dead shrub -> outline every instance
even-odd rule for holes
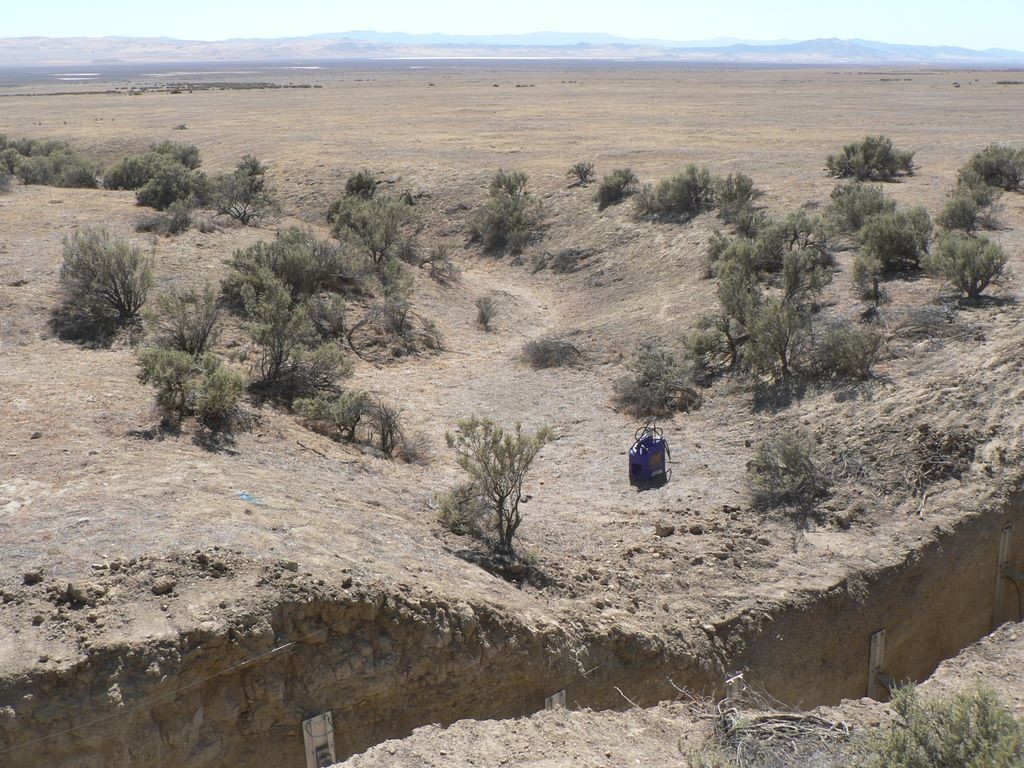
[[[755,506],[762,508],[773,508],[785,505],[806,506],[827,495],[829,490],[829,482],[814,460],[814,443],[803,431],[785,429],[760,442],[747,466],[747,483]]]
[[[524,344],[522,352],[523,359],[535,369],[541,369],[558,367],[575,364],[581,358],[581,352],[577,347],[569,342],[556,337],[544,337],[539,339],[529,340]]]

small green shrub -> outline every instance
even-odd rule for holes
[[[321,394],[314,397],[297,399],[294,404],[295,411],[313,428],[338,440],[353,442],[358,440],[358,429],[373,409],[373,400],[368,392],[361,390],[346,390],[334,395]]]
[[[983,237],[965,237],[954,235],[948,235],[939,239],[933,251],[925,257],[925,267],[929,273],[943,278],[958,291],[972,300],[977,300],[988,286],[997,282],[1004,273],[1008,260],[1008,256],[999,245]]]
[[[882,263],[877,257],[861,251],[856,254],[852,265],[851,276],[855,294],[860,298],[877,302],[881,300],[881,292],[879,284],[884,272]]]
[[[828,494],[829,486],[828,480],[815,463],[813,441],[802,431],[783,429],[758,444],[753,457],[747,465],[747,484],[755,506],[766,509],[787,505],[806,506]]]
[[[409,232],[414,222],[409,207],[399,201],[390,198],[376,197],[368,199],[360,196],[346,196],[333,204],[329,216],[333,224],[332,234],[344,244],[361,255],[368,263],[379,269],[386,266],[393,260],[413,261],[418,247],[415,237]]]
[[[183,203],[191,207],[203,206],[208,200],[210,195],[210,181],[202,172],[190,170],[185,166],[169,158],[155,161],[151,175],[147,182],[136,191],[136,199],[139,205],[162,211],[177,203]]]
[[[369,429],[371,442],[375,441],[383,454],[389,458],[394,456],[397,449],[401,448],[404,438],[403,418],[401,409],[384,401],[377,401],[369,411]]]
[[[581,358],[581,352],[577,347],[564,339],[553,337],[542,337],[544,338],[530,340],[525,343],[522,350],[523,359],[535,369],[541,369],[559,367],[573,364]]]
[[[200,150],[194,145],[166,140],[150,146],[148,152],[166,157],[178,163],[191,170],[199,168],[201,164]]]
[[[0,193],[8,193],[11,189],[13,176],[1,167],[0,168]]]
[[[484,330],[489,332],[492,328],[492,322],[498,310],[498,301],[492,296],[483,296],[476,299],[477,317],[477,324]]]
[[[0,142],[0,169],[15,175],[25,184],[64,187],[94,188],[98,186],[98,167],[96,163],[82,155],[64,141],[40,141],[28,139],[9,141],[4,136]]]
[[[799,304],[811,301],[832,281],[832,273],[821,265],[819,253],[809,250],[797,250],[785,253],[780,275],[784,301]]]
[[[961,179],[965,173],[975,176],[989,186],[1009,191],[1021,191],[1024,187],[1024,150],[1005,145],[993,144],[972,156],[961,172]]]
[[[606,174],[598,188],[595,198],[598,204],[599,210],[603,210],[608,207],[619,203],[635,193],[638,187],[638,179],[635,173],[630,169],[614,169],[610,174]]]
[[[497,537],[493,545],[495,552],[515,557],[514,537],[523,520],[520,505],[523,498],[523,483],[536,456],[545,445],[554,439],[553,431],[543,426],[532,434],[523,431],[518,423],[511,429],[502,428],[490,420],[474,418],[459,421],[456,431],[446,433],[446,443],[455,451],[457,464],[469,475],[469,494],[476,497],[477,503],[488,508],[494,526],[489,527]]]
[[[623,410],[638,417],[664,416],[679,411],[692,411],[701,405],[701,397],[691,383],[688,369],[684,361],[679,360],[671,351],[647,345],[642,347],[631,366],[634,375],[619,379],[613,386],[615,404]]]
[[[285,286],[294,301],[300,301],[320,291],[346,292],[358,287],[359,279],[358,270],[345,259],[334,244],[317,239],[312,230],[298,227],[291,227],[277,232],[272,241],[261,241],[247,248],[234,253],[229,264],[229,272],[222,285],[223,294],[231,306],[244,311],[246,304],[258,300],[267,289],[268,284],[279,281]]]
[[[843,378],[866,379],[871,376],[871,367],[877,360],[881,349],[882,339],[881,334],[873,328],[846,322],[837,322],[826,326],[815,334],[813,352],[815,373],[822,378]]]
[[[594,179],[595,173],[595,166],[593,162],[586,161],[582,161],[573,164],[569,169],[566,175],[571,179],[571,186],[586,186]]]
[[[831,193],[828,214],[840,232],[852,234],[860,230],[868,218],[877,215],[895,213],[895,202],[887,198],[881,186],[875,186],[858,183],[848,183],[836,186]]]
[[[161,347],[183,352],[195,357],[200,357],[214,345],[219,337],[222,312],[218,305],[217,293],[208,286],[201,291],[191,288],[172,291],[157,297],[154,311],[149,319],[156,331],[157,344]]]
[[[238,164],[234,172],[217,178],[213,184],[212,197],[218,215],[226,216],[246,226],[255,226],[276,214],[279,208],[275,191],[266,179],[266,167],[255,157],[246,155]]]
[[[713,207],[714,203],[714,180],[709,170],[691,164],[682,172],[660,181],[653,187],[648,186],[641,190],[636,197],[637,203],[637,212],[641,217],[652,218],[668,218],[686,221]]]
[[[469,222],[470,241],[481,244],[486,252],[495,253],[507,250],[513,254],[520,254],[536,233],[543,219],[543,208],[539,200],[526,192],[527,176],[523,173],[509,173],[500,170],[490,185],[489,201],[474,213]]]
[[[752,179],[744,174],[738,172],[716,180],[714,186],[714,197],[719,217],[724,221],[731,224],[737,224],[742,218],[745,230],[750,231],[751,218],[755,213],[753,207],[756,200],[763,196],[763,191],[756,188]]]
[[[914,686],[905,686],[894,693],[891,705],[896,714],[894,721],[861,737],[852,762],[853,768],[1018,768],[1024,764],[1024,726],[992,691],[981,687],[930,701],[923,700]]]
[[[810,329],[807,309],[773,297],[762,302],[752,311],[745,324],[749,337],[745,347],[744,356],[746,363],[757,373],[771,377],[775,381],[781,381],[790,377],[805,357],[810,338]]]
[[[105,229],[82,229],[64,242],[64,258],[60,271],[59,280],[67,309],[83,315],[98,317],[113,314],[120,323],[135,319],[144,304],[153,281],[151,258],[125,240],[111,236]]]
[[[208,355],[203,362],[203,375],[196,390],[195,415],[201,425],[215,433],[230,433],[241,419],[240,404],[245,393],[247,382],[242,375],[225,367],[213,356]]]
[[[345,187],[345,194],[348,196],[356,196],[365,199],[373,198],[376,192],[378,186],[378,182],[372,172],[366,169],[362,169],[348,177]]]
[[[854,178],[859,181],[889,181],[902,174],[912,175],[914,170],[913,159],[913,152],[897,150],[890,139],[884,136],[867,136],[860,141],[845,145],[839,154],[827,156],[826,164],[829,175],[841,178]]]
[[[490,510],[487,500],[473,483],[464,483],[443,494],[438,496],[438,520],[445,529],[457,535],[463,536],[467,535],[486,539],[485,527]]]
[[[452,259],[449,249],[441,244],[431,249],[425,257],[421,259],[419,266],[426,267],[430,278],[441,285],[447,286],[455,284],[460,280],[461,274],[459,268]]]
[[[170,426],[178,426],[184,418],[192,413],[195,402],[197,386],[196,378],[202,369],[201,363],[191,355],[177,350],[155,348],[143,350],[139,354],[139,380],[156,388],[156,400],[164,423]]]
[[[346,319],[347,304],[343,298],[335,294],[318,294],[309,299],[308,304],[311,320],[316,330],[323,339],[328,340],[339,339],[344,336],[347,324]]]
[[[868,218],[859,234],[860,250],[865,256],[877,260],[881,267],[881,274],[888,274],[917,269],[928,247],[932,231],[932,222],[926,210],[919,207],[893,213],[876,215]]]

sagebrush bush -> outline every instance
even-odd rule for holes
[[[227,301],[234,307],[244,311],[245,305],[261,297],[271,282],[280,281],[288,290],[293,300],[299,301],[321,291],[351,292],[359,287],[359,270],[347,260],[333,243],[318,239],[312,230],[299,227],[291,227],[277,232],[272,241],[261,241],[247,248],[234,253],[229,264],[229,272],[222,285],[222,291]]]
[[[234,172],[218,177],[212,185],[211,196],[218,215],[226,216],[246,226],[254,226],[275,215],[279,209],[276,192],[266,178],[266,167],[255,157],[246,155],[238,164]]]
[[[373,173],[365,168],[350,175],[346,181],[345,188],[345,194],[349,196],[355,196],[367,199],[373,198],[378,187],[378,183]]]
[[[878,358],[882,344],[882,336],[875,328],[847,322],[835,322],[827,325],[815,333],[813,355],[814,374],[824,378],[845,378],[866,379],[871,376],[871,368]]]
[[[64,242],[64,256],[59,276],[59,280],[66,308],[78,314],[99,317],[112,315],[122,323],[135,318],[145,303],[152,284],[152,260],[139,248],[122,239],[113,236],[103,229],[84,229],[76,232],[71,239]]]
[[[460,270],[451,257],[449,249],[441,244],[431,249],[420,261],[419,267],[426,267],[430,278],[442,285],[448,286],[458,282],[461,276]]]
[[[542,338],[530,340],[525,343],[522,350],[522,358],[535,369],[559,367],[573,364],[581,358],[581,352],[577,347],[569,342],[556,337],[542,337]]]
[[[805,357],[810,339],[810,324],[806,308],[772,296],[758,305],[752,310],[745,323],[749,338],[745,346],[744,355],[745,362],[756,372],[777,381],[785,380],[795,373]]]
[[[493,320],[498,310],[498,301],[492,296],[484,296],[478,298],[475,303],[477,311],[476,321],[479,326],[486,331],[491,331]]]
[[[191,170],[199,168],[201,164],[201,157],[199,149],[196,145],[167,140],[150,146],[148,152],[164,156],[169,158]]]
[[[1024,725],[991,690],[980,687],[927,701],[922,698],[913,685],[897,689],[890,704],[896,715],[892,722],[864,733],[858,741],[851,764],[854,768],[1018,768],[1024,764]]]
[[[761,508],[772,508],[784,505],[808,505],[828,494],[829,484],[827,477],[818,467],[814,458],[814,442],[803,431],[783,429],[759,443],[747,467],[747,483],[754,505]]]
[[[4,136],[0,136],[0,169],[17,176],[24,184],[64,187],[94,188],[98,186],[98,164],[80,153],[65,142],[52,140],[42,141],[23,139],[10,141]]]
[[[388,457],[393,457],[404,441],[404,421],[401,409],[394,405],[378,399],[373,405],[369,413],[369,430],[371,442],[375,441],[381,452]]]
[[[897,150],[890,139],[884,136],[867,136],[862,140],[844,146],[841,153],[827,156],[826,164],[829,175],[841,178],[854,178],[860,181],[889,181],[902,174],[910,175],[914,172],[913,152]]]
[[[855,182],[837,185],[831,193],[828,211],[830,218],[840,232],[852,234],[858,231],[870,216],[895,212],[895,202],[886,196],[881,186],[874,186]]]
[[[612,205],[618,204],[637,191],[638,183],[638,176],[630,169],[616,169],[604,176],[595,196],[600,211]]]
[[[667,349],[644,345],[631,365],[633,375],[619,379],[613,386],[615,404],[623,410],[638,417],[664,416],[677,411],[692,411],[701,405],[701,396],[692,385],[687,364]]]
[[[150,178],[136,192],[136,199],[139,205],[163,211],[178,203],[182,203],[190,207],[204,206],[210,199],[211,181],[200,171],[193,171],[172,159],[157,155],[158,160],[154,164]]]
[[[245,393],[247,382],[242,375],[225,367],[213,356],[209,355],[204,359],[203,374],[196,393],[195,414],[198,422],[213,433],[230,433],[240,420],[241,414],[240,404]]]
[[[741,172],[715,180],[714,189],[714,197],[719,217],[727,223],[736,224],[742,222],[744,230],[751,231],[754,216],[756,215],[753,207],[756,200],[763,196],[763,191],[755,187],[753,180]]]
[[[869,217],[859,232],[860,251],[866,256],[875,259],[880,265],[882,275],[917,269],[928,247],[932,231],[932,222],[925,208],[918,207]]]
[[[202,291],[192,288],[171,291],[157,297],[154,310],[148,319],[155,329],[157,344],[161,347],[184,352],[194,357],[200,357],[216,343],[221,329],[221,312],[216,291],[207,285]]]
[[[194,145],[187,145],[169,141],[150,146],[144,154],[125,157],[105,171],[103,179],[104,188],[118,190],[137,190],[145,185],[163,168],[169,166],[179,166],[188,172],[200,167],[200,157],[198,148]]]
[[[256,368],[259,379],[257,384],[260,389],[288,402],[300,397],[312,397],[319,393],[337,391],[339,379],[351,373],[351,364],[336,344],[322,342],[310,318],[306,302],[294,303],[290,293],[283,283],[274,278],[259,298],[254,298],[246,310],[252,319],[249,329],[253,339],[259,346]]]
[[[959,292],[974,300],[978,299],[988,286],[999,281],[1008,263],[1008,256],[999,245],[983,237],[965,237],[954,235],[946,235],[938,240],[932,252],[925,257],[924,266],[928,272],[944,279]]]
[[[0,168],[0,193],[6,193],[10,191],[12,184],[12,175],[1,167]]]
[[[573,186],[585,186],[591,182],[595,175],[595,166],[593,162],[587,161],[582,161],[573,164],[569,169],[566,174],[570,179]]]
[[[477,498],[479,504],[488,507],[492,522],[488,527],[496,536],[493,546],[496,552],[515,557],[514,538],[522,520],[520,505],[523,498],[523,483],[536,456],[545,445],[555,438],[549,427],[541,427],[534,433],[524,432],[519,423],[507,430],[490,420],[473,417],[459,421],[456,431],[446,434],[446,444],[455,451],[457,464],[469,475],[468,493]]]
[[[353,442],[359,440],[360,425],[364,424],[374,405],[372,396],[364,390],[345,390],[336,394],[321,394],[311,398],[300,398],[295,401],[294,406],[295,412],[314,429],[338,440]]]
[[[178,350],[155,348],[140,351],[138,360],[140,368],[139,379],[142,383],[151,384],[156,390],[156,401],[164,423],[170,426],[176,426],[193,411],[197,387],[196,379],[202,369],[201,363],[193,356]]]
[[[1009,191],[1021,191],[1024,187],[1024,149],[1016,148],[1006,145],[993,144],[973,155],[961,171],[961,180],[965,173],[973,175],[990,186]]]
[[[821,264],[820,254],[810,250],[795,250],[784,254],[780,280],[783,291],[783,301],[800,304],[813,300],[832,281],[832,273]]]
[[[474,213],[469,222],[470,241],[481,244],[485,251],[495,253],[507,250],[513,254],[520,254],[536,234],[543,219],[543,208],[540,202],[526,191],[527,177],[525,173],[509,173],[500,170],[490,185],[490,193],[488,201]]]
[[[340,242],[359,254],[368,263],[379,269],[396,260],[414,262],[418,246],[415,236],[411,233],[414,223],[412,213],[408,206],[397,200],[381,197],[366,198],[356,195],[343,197],[332,205],[328,216],[333,225],[332,233]]]
[[[641,217],[658,218],[668,218],[686,221],[712,208],[714,204],[714,178],[708,169],[691,164],[682,172],[660,181],[653,187],[647,186],[636,195],[637,212]]]

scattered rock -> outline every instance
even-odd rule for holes
[[[756,543],[762,546],[768,546],[771,544],[771,540],[765,536],[757,536]]]
[[[292,572],[298,572],[298,563],[293,560],[282,560],[279,564],[282,569]]]
[[[31,586],[42,582],[44,577],[42,569],[35,569],[24,572],[22,577],[24,585]]]
[[[675,525],[660,523],[655,525],[655,532],[658,537],[664,538],[673,535],[676,531]]]
[[[170,577],[165,576],[157,579],[151,586],[151,590],[154,595],[162,595],[167,594],[173,591],[176,584],[176,580]]]
[[[695,535],[702,535],[704,532],[703,526],[695,523],[690,526],[688,530],[690,534]]]
[[[31,433],[30,438],[32,440],[40,439],[43,435],[44,434],[40,431],[35,431]]]

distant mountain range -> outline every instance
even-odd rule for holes
[[[830,38],[801,41],[748,41],[729,38],[699,41],[677,41],[620,38],[612,35],[546,32],[518,35],[460,35],[385,33],[370,31],[354,31],[292,38],[196,41],[161,38],[110,37],[96,38],[0,38],[0,67],[25,66],[242,61],[298,62],[387,59],[534,58],[653,61],[734,65],[883,65],[970,67],[1024,67],[1024,52],[1001,49],[974,50],[949,46],[902,45],[857,39]]]

